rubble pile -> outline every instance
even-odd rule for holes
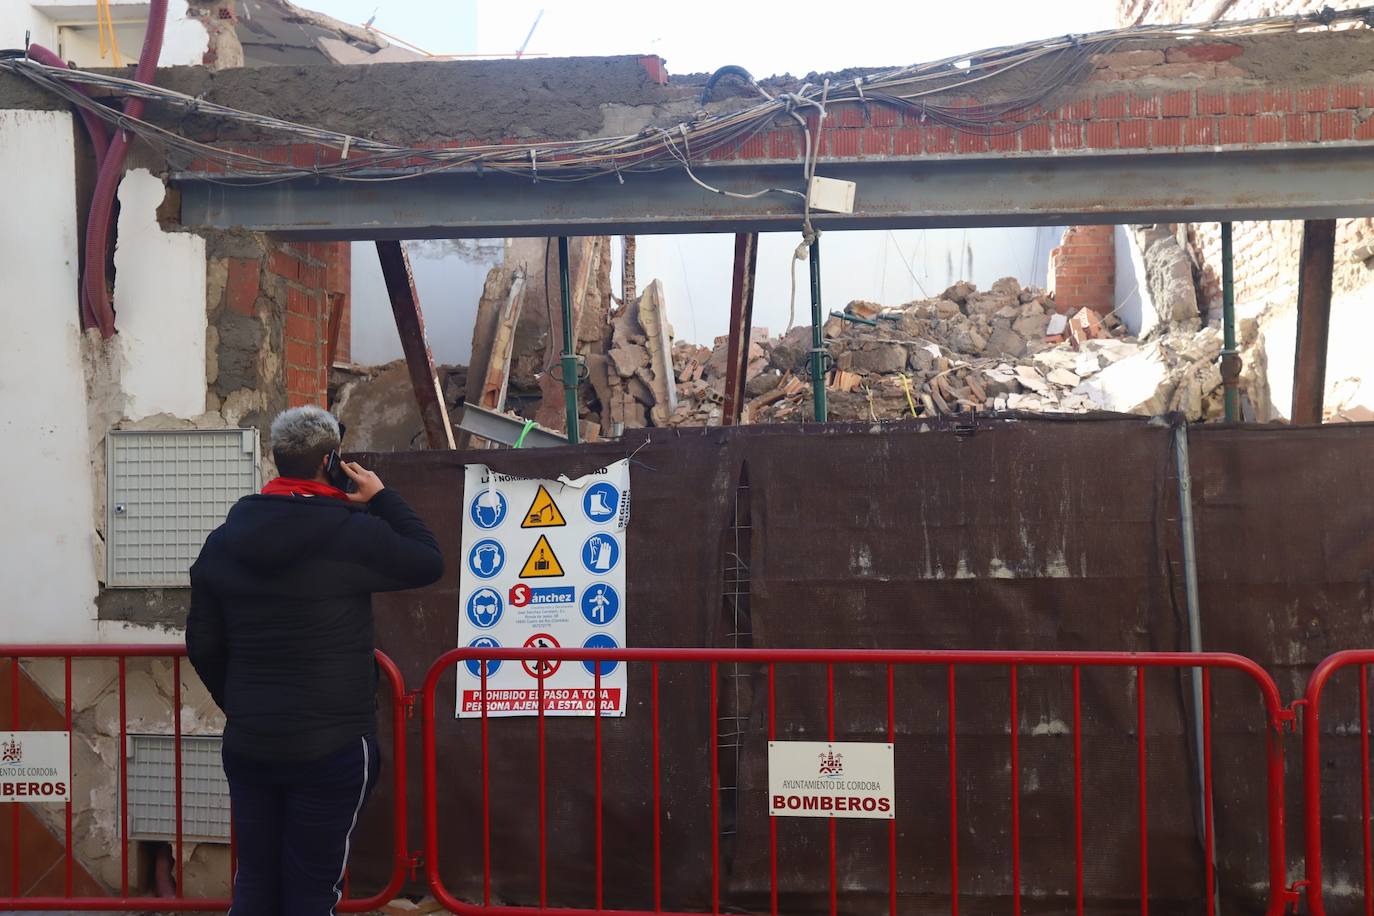
[[[602,435],[615,435],[619,429],[668,425],[677,408],[678,388],[673,379],[671,329],[667,321],[661,282],[654,280],[641,295],[610,315],[604,348],[586,355],[587,374],[600,409],[594,418],[600,421]]]
[[[890,307],[855,300],[824,324],[828,416],[835,421],[869,421],[1001,411],[1077,414],[1101,411],[1155,415],[1178,410],[1194,420],[1221,416],[1220,333],[1216,328],[1199,328],[1197,319],[1161,323],[1143,339],[1132,338],[1115,318],[1084,309],[1069,315],[1057,313],[1054,297],[1007,278],[982,291],[960,282],[937,297]],[[577,332],[586,371],[578,388],[582,437],[587,441],[618,436],[627,428],[719,425],[723,418],[729,341],[718,337],[713,349],[673,340],[662,285],[655,281],[638,297],[613,309],[609,294],[597,294],[606,301]],[[423,448],[423,431],[407,367],[401,361],[373,369],[335,367],[330,403],[351,428],[349,447],[360,450]],[[806,422],[812,420],[811,327],[802,325],[778,337],[754,328],[746,356],[743,417],[745,423]],[[543,424],[558,433],[557,411],[563,406],[561,383],[551,397],[542,384],[549,373],[515,367],[499,408],[531,420],[544,410],[556,418]],[[470,372],[462,367],[437,367],[451,416],[457,418],[470,391]]]
[[[984,292],[967,282],[954,285],[938,297],[889,308],[858,300],[823,325],[829,367],[826,377],[829,414],[832,420],[875,420],[1001,410],[1058,413],[1084,413],[1103,410],[1151,415],[1179,409],[1195,420],[1218,413],[1220,334],[1213,328],[1173,326],[1144,341],[1131,338],[1115,316],[1099,316],[1086,308],[1072,315],[1058,314],[1053,297],[1006,277]],[[811,419],[810,327],[798,327],[775,339],[756,329],[747,354],[744,422],[799,422]],[[672,349],[676,405],[667,413],[666,426],[718,425],[723,412],[728,342],[719,337],[713,350],[679,341]],[[653,425],[662,425],[662,399],[652,414]]]

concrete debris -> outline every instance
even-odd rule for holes
[[[1200,326],[1199,307],[1193,273],[1193,265],[1187,251],[1177,238],[1171,226],[1158,224],[1133,227],[1137,243],[1143,258],[1150,300],[1157,314],[1158,326],[1164,331],[1184,329],[1195,330]]]
[[[1147,344],[1132,355],[1116,361],[1076,388],[1075,392],[1090,398],[1107,410],[1151,415],[1177,410],[1184,412],[1192,419],[1204,418],[1204,399],[1219,389],[1221,382],[1218,359],[1221,348],[1221,337],[1217,328],[1205,328],[1195,334],[1161,338]]]
[[[347,453],[370,451],[402,451],[428,448],[407,366],[403,359],[378,367],[368,367],[337,365],[331,369],[329,388],[331,409],[347,428],[343,449]],[[468,373],[465,366],[436,366],[451,421],[459,418],[467,387]]]
[[[826,378],[830,415],[833,420],[876,420],[1002,410],[1079,414],[1103,410],[1151,414],[1180,409],[1194,419],[1213,416],[1219,408],[1216,331],[1182,327],[1146,346],[1130,337],[1118,319],[1087,310],[1060,315],[1051,296],[1006,277],[984,292],[967,282],[956,283],[937,298],[888,307],[869,302],[852,302],[844,312],[878,322],[876,327],[832,318],[824,326],[831,363]],[[752,341],[746,387],[745,422],[803,422],[811,419],[810,327],[798,327],[782,337]],[[719,338],[713,351],[680,341],[672,348],[678,403],[667,425],[690,426],[719,424],[724,392],[727,339]]]
[[[677,406],[676,388],[672,358],[672,335],[667,320],[662,283],[655,279],[633,305],[634,317],[644,331],[650,367],[648,373],[637,373],[652,390],[655,425],[664,425]]]
[[[1184,322],[1144,343],[1130,337],[1118,319],[1086,310],[1061,315],[1052,296],[1006,277],[985,292],[966,282],[956,284],[939,297],[888,307],[869,302],[851,302],[845,312],[875,322],[874,326],[833,318],[825,324],[829,415],[838,422],[958,415],[972,411],[1017,411],[1075,414],[1104,410],[1151,415],[1180,410],[1193,420],[1220,416],[1219,332],[1213,328],[1189,329]],[[652,282],[639,297],[612,311],[606,263],[592,247],[582,282],[574,272],[578,348],[585,374],[578,388],[579,422],[584,440],[618,437],[627,428],[721,425],[724,408],[729,341],[721,336],[711,348],[672,339],[662,286]],[[812,418],[810,369],[811,329],[803,325],[773,339],[761,328],[751,334],[745,371],[743,423],[806,422]],[[423,436],[403,363],[351,375],[336,371],[334,402],[341,418],[365,438],[346,443],[351,450],[422,448]],[[551,429],[564,429],[563,407],[549,396],[563,389],[519,354],[518,334],[506,407]],[[440,370],[451,409],[481,388],[459,367]],[[494,277],[483,299],[488,314],[509,302],[512,275]],[[500,314],[491,314],[484,325],[495,335]],[[526,280],[524,296],[539,295],[539,285]],[[557,320],[552,335],[546,321],[540,337],[557,340]],[[590,323],[578,319],[584,313],[598,316]],[[533,311],[527,302],[519,323]]]

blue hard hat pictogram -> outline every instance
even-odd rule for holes
[[[471,499],[469,510],[469,515],[474,524],[482,529],[493,529],[501,525],[507,515],[508,505],[505,497],[500,491],[491,489],[482,489]]]

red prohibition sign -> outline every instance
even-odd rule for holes
[[[538,680],[544,680],[556,673],[561,663],[557,661],[540,660],[536,661],[524,660],[522,665],[527,673],[532,677]],[[524,648],[559,648],[560,645],[556,639],[550,635],[542,633],[536,633],[525,641]]]

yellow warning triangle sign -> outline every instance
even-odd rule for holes
[[[534,499],[521,524],[523,528],[561,527],[566,525],[566,520],[546,488],[541,484]]]
[[[519,574],[522,579],[529,578],[552,577],[564,576],[564,571],[546,536],[541,535]]]

